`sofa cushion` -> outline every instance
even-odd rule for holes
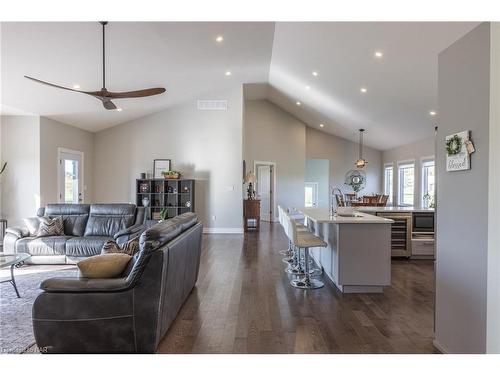
[[[83,236],[85,232],[90,210],[90,205],[86,204],[48,204],[41,216],[53,217],[60,216],[63,218],[64,226],[64,232],[66,235],[77,236]]]
[[[141,250],[150,251],[160,247],[171,240],[178,235],[194,225],[199,221],[195,213],[189,212],[158,223],[144,232],[141,236],[139,241]]]
[[[86,257],[100,254],[104,244],[113,238],[105,236],[90,236],[88,237],[74,237],[68,240],[66,244],[66,255],[74,257]]]
[[[136,206],[132,204],[95,204],[90,206],[90,213],[84,235],[87,236],[106,236],[113,237],[117,232],[134,224],[135,216]]]
[[[68,236],[49,236],[45,237],[26,237],[19,239],[16,243],[16,252],[21,253],[28,253],[35,256],[38,255],[65,255],[65,250],[66,242],[72,237]]]
[[[37,235],[39,229],[40,223],[40,218],[38,217],[32,217],[28,218],[22,219],[29,232],[29,236],[31,236],[33,237]]]
[[[63,220],[60,216],[52,218],[44,216],[40,218],[39,228],[37,233],[37,237],[58,236],[64,236],[64,227]]]

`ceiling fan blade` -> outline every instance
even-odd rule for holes
[[[107,92],[105,97],[118,99],[121,98],[131,98],[146,97],[161,94],[165,92],[167,90],[164,88],[148,88],[150,89],[146,89],[126,92]]]
[[[42,84],[57,88],[75,92],[87,94],[91,95],[95,95],[97,93],[95,92],[89,92],[77,90],[70,88],[54,84],[44,81],[28,76],[23,76],[26,78],[36,82]]]
[[[117,108],[115,104],[110,100],[106,98],[98,98],[102,100],[104,108],[108,110],[116,110]]]

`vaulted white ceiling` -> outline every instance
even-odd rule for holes
[[[96,131],[152,113],[200,96],[207,92],[244,83],[267,83],[267,88],[259,93],[313,127],[325,124],[321,130],[356,141],[358,127],[367,128],[366,143],[380,149],[395,147],[431,135],[437,119],[428,115],[430,110],[437,110],[437,54],[475,27],[476,23],[184,23],[159,22],[155,23],[112,22],[107,29],[107,88],[114,91],[131,90],[160,86],[166,87],[167,94],[148,98],[120,100],[116,102],[124,111],[106,111],[96,99],[84,95],[51,88],[28,81],[23,76],[28,75],[65,86],[79,84],[82,90],[96,90],[101,88],[101,29],[97,22],[83,23],[2,23],[1,38],[1,100],[3,113],[14,109],[45,116],[92,131]],[[376,50],[384,52],[381,59],[373,57]],[[216,35],[224,35],[222,44],[215,41]],[[367,93],[360,93],[360,87],[366,87]],[[229,69],[231,76],[224,75]]]
[[[122,112],[105,110],[99,101],[89,96],[49,87],[32,82],[22,76],[27,75],[64,86],[80,85],[81,90],[99,90],[102,86],[102,26],[96,22],[76,23],[51,23],[2,23],[1,38],[1,89],[3,109],[10,107],[41,115],[92,131],[96,131],[159,111],[207,92],[211,92],[245,82],[260,82],[267,81],[272,49],[274,23],[186,23],[164,22],[110,22],[106,29],[106,85],[109,91],[126,91],[161,86],[166,88],[166,94],[146,98],[116,100],[116,105],[123,108]],[[219,35],[224,35],[224,43],[216,43],[215,38]],[[225,71],[231,71],[232,76],[226,76]]]

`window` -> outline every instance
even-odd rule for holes
[[[399,205],[404,206],[410,206],[414,205],[414,174],[415,170],[413,161],[408,163],[403,163],[399,164],[399,194],[398,192],[399,200]]]
[[[386,164],[384,167],[384,195],[388,195],[388,199],[387,203],[392,204],[393,196],[393,165],[391,164]]]
[[[421,199],[422,207],[429,208],[434,208],[435,202],[434,200],[435,196],[435,164],[434,160],[426,160],[422,162],[422,195]]]

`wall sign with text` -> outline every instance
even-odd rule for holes
[[[469,131],[464,131],[457,133],[446,136],[445,140],[447,157],[446,158],[446,171],[456,171],[467,170],[471,168],[470,161],[470,154],[474,152],[474,147],[469,137]]]

